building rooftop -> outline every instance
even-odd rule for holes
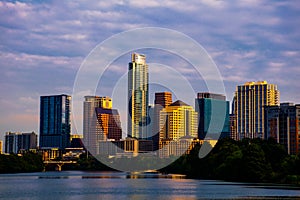
[[[169,105],[170,106],[189,106],[189,105],[180,100],[178,100]]]

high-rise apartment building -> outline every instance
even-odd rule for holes
[[[197,138],[197,113],[193,108],[193,107],[188,105],[182,101],[178,100],[160,111],[160,140],[168,139],[171,140],[177,140],[185,136],[190,136],[194,138]]]
[[[279,104],[279,90],[277,89],[277,85],[273,84],[268,84],[267,81],[260,81],[258,82],[247,82],[243,85],[237,86],[235,94],[235,99],[234,112],[236,119],[236,127],[237,135],[238,139],[249,138],[264,138],[264,111],[264,106],[277,105]]]
[[[153,147],[155,151],[158,150],[159,146],[159,135],[160,129],[160,111],[168,106],[172,103],[172,93],[170,92],[157,92],[159,93],[155,93],[155,98],[154,103],[155,103],[154,107],[152,133]]]
[[[148,66],[146,63],[146,56],[138,53],[133,53],[131,57],[131,61],[128,68],[128,128],[128,136],[139,139],[143,139],[148,138],[147,131],[147,124],[149,123],[148,108]]]
[[[198,93],[195,102],[195,109],[198,114],[198,138],[203,140],[206,136],[213,139],[217,139],[220,137],[229,137],[230,133],[229,122],[229,101],[226,101],[226,97],[224,95],[205,92],[206,93]],[[210,121],[213,119],[215,121]]]
[[[95,154],[96,154],[98,147],[98,141],[103,140],[105,139],[99,122],[97,118],[96,109],[97,108],[111,109],[112,107],[112,100],[110,97],[90,96],[85,96],[84,106],[83,111],[83,128],[84,144],[86,148],[90,153]]]
[[[295,105],[292,103],[281,103],[280,106],[265,106],[265,137],[266,139],[270,137],[274,138],[279,143],[285,146],[286,149],[289,154],[298,154],[300,151],[300,104]]]
[[[58,148],[62,150],[70,146],[70,138],[71,124],[70,115],[71,109],[70,105],[71,101],[71,96],[64,94],[60,95],[46,96],[40,96],[40,144],[39,142],[41,148],[47,148],[51,147]]]
[[[33,132],[29,133],[19,133],[7,132],[5,136],[5,153],[9,153],[10,154],[12,153],[17,154],[21,150],[27,151],[31,149],[36,149],[37,147],[37,134]]]

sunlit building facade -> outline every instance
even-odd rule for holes
[[[160,158],[167,158],[171,156],[180,156],[185,154],[186,155],[190,153],[192,149],[197,145],[195,144],[202,144],[203,142],[203,140],[196,139],[190,136],[186,136],[176,140],[166,139],[160,140],[160,149],[158,150],[158,154]]]
[[[264,106],[279,105],[279,90],[277,89],[277,85],[267,83],[267,81],[259,81],[257,82],[247,82],[243,85],[237,86],[235,94],[235,99],[234,112],[236,119],[236,130],[238,139],[249,138],[265,138],[264,131],[264,121],[265,115]]]
[[[51,147],[58,148],[62,150],[70,146],[70,142],[71,122],[70,118],[71,108],[70,106],[71,102],[71,96],[64,94],[60,95],[46,96],[40,96],[40,142],[39,144],[41,148],[46,148]]]
[[[148,66],[146,63],[146,56],[141,54],[133,53],[131,56],[131,61],[128,68],[128,128],[128,137],[131,137],[139,139],[143,139],[148,138],[147,131],[147,124],[149,123],[148,114]]]
[[[166,139],[177,140],[185,136],[190,136],[193,138],[197,138],[197,113],[193,108],[193,107],[188,105],[182,101],[178,100],[160,111],[160,140]]]
[[[97,118],[96,109],[97,108],[112,109],[112,100],[110,97],[90,96],[85,96],[85,100],[83,104],[83,138],[84,144],[86,148],[90,153],[95,154],[96,154],[98,147],[98,141],[100,140],[105,140],[102,130],[101,126]]]
[[[0,154],[2,154],[3,148],[3,142],[4,141],[0,140]]]
[[[117,109],[111,109],[103,108],[99,107],[101,108],[96,108],[96,112],[99,125],[100,125],[101,129],[102,140],[113,140],[117,141],[121,139],[122,137],[122,133],[120,117]]]
[[[155,103],[154,107],[153,126],[152,133],[153,147],[154,149],[152,150],[158,150],[159,146],[159,141],[160,123],[160,111],[168,106],[172,103],[172,93],[170,92],[157,92],[159,93],[155,93],[155,98],[154,103]]]

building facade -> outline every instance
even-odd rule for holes
[[[155,103],[154,107],[153,120],[152,138],[153,142],[153,147],[155,151],[159,149],[159,141],[160,123],[160,111],[168,106],[172,103],[172,93],[170,92],[157,92],[159,93],[155,93],[155,98],[154,103]]]
[[[101,132],[102,140],[113,140],[117,141],[121,139],[122,137],[122,133],[120,117],[117,109],[111,109],[103,108],[99,107],[101,108],[96,108],[96,111],[98,122],[101,128]]]
[[[148,87],[148,66],[146,63],[146,56],[141,54],[133,53],[131,57],[131,61],[128,68],[128,121],[128,136],[133,138],[142,139],[148,138],[147,131],[147,124],[149,123],[148,108],[148,98],[149,94]]]
[[[71,109],[70,105],[71,101],[71,96],[63,94],[62,95],[44,96],[40,96],[40,144],[39,142],[41,148],[50,148],[48,147],[58,148],[62,150],[70,146],[70,142],[71,122],[70,117]]]
[[[0,154],[2,154],[3,150],[3,142],[4,141],[0,140]]]
[[[300,150],[300,104],[296,105],[292,103],[281,103],[280,106],[265,106],[265,139],[271,137],[275,139],[279,143],[285,146],[285,148],[289,154],[298,154]]]
[[[96,154],[98,147],[98,141],[103,140],[105,139],[102,130],[101,126],[97,118],[96,108],[100,108],[107,109],[112,109],[112,100],[110,97],[90,96],[85,96],[85,100],[83,104],[83,138],[84,144],[86,148],[90,153],[95,154]]]
[[[229,137],[230,133],[229,122],[229,101],[226,101],[226,97],[224,95],[218,94],[209,93],[205,92],[206,93],[198,93],[195,102],[195,109],[198,114],[198,138],[203,139],[206,137],[214,139],[218,139],[219,137],[223,138],[224,137]]]
[[[238,140],[236,129],[236,118],[234,114],[230,114],[229,116],[230,132],[230,138],[234,140]]]
[[[236,130],[238,139],[249,138],[265,138],[264,131],[265,131],[264,124],[264,106],[279,105],[279,91],[276,84],[268,84],[267,81],[260,81],[258,82],[247,82],[243,85],[237,86],[235,94],[235,99],[234,112],[236,119]]]
[[[187,137],[183,137],[178,140],[165,139],[160,141],[160,148],[158,152],[159,157],[162,158],[167,158],[171,156],[175,156],[188,155],[194,147],[198,144],[202,144],[203,142],[203,140],[196,139],[190,136],[185,136]]]
[[[31,149],[36,149],[37,147],[37,135],[35,132],[27,133],[21,133],[7,132],[5,136],[5,153],[9,153],[9,154],[13,153],[16,154],[20,152],[21,150],[24,151],[28,151]]]
[[[193,107],[188,105],[182,101],[178,100],[160,111],[160,140],[168,139],[173,140],[177,140],[183,137],[187,136],[191,136],[192,138],[196,138],[198,137],[197,130],[197,113],[193,108]]]

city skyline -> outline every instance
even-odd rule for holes
[[[188,3],[178,2],[173,4],[156,1],[134,2],[125,3],[119,2],[89,2],[89,4],[78,2],[67,2],[61,3],[54,1],[45,2],[21,1],[0,1],[0,10],[3,14],[1,20],[2,38],[0,48],[1,55],[0,60],[2,77],[0,90],[1,94],[0,103],[0,137],[2,141],[6,131],[32,131],[39,132],[39,96],[65,93],[71,94],[76,73],[87,54],[98,44],[114,34],[133,28],[141,28],[147,26],[157,26],[181,31],[191,37],[204,46],[216,63],[224,80],[227,99],[231,101],[235,90],[235,86],[250,81],[267,80],[272,83],[277,84],[281,93],[281,102],[290,102],[299,103],[300,98],[298,80],[299,72],[299,35],[300,7],[296,1],[240,1],[230,4],[224,1],[197,1]],[[162,62],[187,75],[197,84],[202,86],[203,80],[193,80],[189,66],[184,62],[170,56],[158,56],[154,53],[150,54],[146,51],[139,51],[146,54],[150,62]],[[128,55],[124,55],[111,66],[110,70],[121,76],[127,69]],[[111,85],[105,85],[95,94],[109,95],[105,89]],[[202,87],[195,91],[205,91]],[[156,16],[151,15],[155,10]]]

